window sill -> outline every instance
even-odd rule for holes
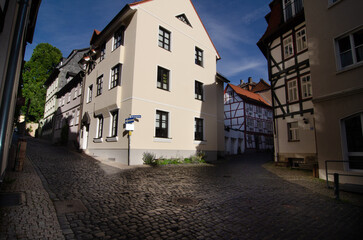
[[[106,142],[117,142],[118,140],[118,136],[113,136],[115,137],[108,137],[106,138]]]
[[[206,145],[207,143],[207,141],[205,140],[194,140],[194,144],[201,145]]]
[[[358,62],[360,63],[356,63],[340,69],[338,71],[337,69],[336,75],[338,75],[344,73],[348,71],[353,70],[355,69],[363,66],[363,62]]]
[[[295,142],[300,142],[300,140],[289,140],[287,141],[292,143]]]
[[[95,143],[102,143],[103,142],[103,138],[94,138],[93,141]]]
[[[172,138],[166,138],[154,137],[153,141],[156,142],[171,143],[172,142]]]

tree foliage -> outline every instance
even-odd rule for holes
[[[62,57],[61,51],[57,48],[47,43],[39,43],[35,48],[31,57],[29,61],[25,63],[23,73],[22,75],[23,81],[22,91],[23,95],[26,99],[26,104],[30,98],[31,102],[29,108],[28,117],[28,121],[37,122],[43,117],[46,93],[46,87],[43,86],[45,82],[52,72],[55,66],[58,64]],[[23,114],[25,114],[27,110],[27,106],[26,105],[22,107]]]

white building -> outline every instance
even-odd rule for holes
[[[188,157],[200,150],[206,152],[208,160],[214,160],[224,152],[223,109],[223,82],[217,78],[216,62],[220,57],[192,3],[190,0],[146,0],[126,5],[101,32],[95,31],[90,41],[97,54],[84,59],[89,63],[84,83],[85,97],[83,104],[81,146],[87,154],[130,164],[142,164],[143,153],[148,152],[154,153],[159,157]],[[141,119],[134,123],[134,130],[131,137],[130,148],[128,148],[128,138],[124,126],[125,120],[131,115],[142,115]]]
[[[225,153],[231,155],[244,153],[246,151],[250,151],[273,150],[273,115],[271,106],[266,98],[260,95],[229,83],[225,89],[224,98],[224,113],[225,135]]]
[[[265,56],[268,62],[268,67],[272,93],[272,105],[274,113],[275,161],[284,165],[288,164],[297,166],[302,163],[305,164],[312,164],[317,162],[317,155],[314,113],[312,82],[310,71],[310,64],[303,1],[301,0],[275,0],[270,3],[271,12],[265,17],[268,23],[266,31],[257,44]]]

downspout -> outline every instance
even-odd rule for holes
[[[30,0],[23,0],[18,2],[19,6],[18,15],[15,28],[13,39],[11,44],[11,48],[9,60],[7,68],[7,72],[4,85],[4,90],[1,103],[0,110],[0,166],[2,166],[4,159],[4,147],[6,139],[6,135],[7,127],[9,121],[9,117],[12,95],[16,81],[16,76],[18,64],[19,54],[22,47],[22,42],[27,18],[28,6]]]

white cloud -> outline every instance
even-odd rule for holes
[[[263,18],[268,11],[268,9],[267,5],[263,5],[262,7],[258,8],[251,12],[247,14],[242,17],[242,23],[245,24],[250,24],[254,22]]]
[[[247,57],[237,62],[232,62],[227,60],[223,61],[220,65],[218,65],[219,72],[227,77],[232,77],[247,71],[257,71],[255,72],[262,71],[266,71],[265,68],[266,62],[261,59],[256,59],[258,58],[252,59],[251,57]]]

